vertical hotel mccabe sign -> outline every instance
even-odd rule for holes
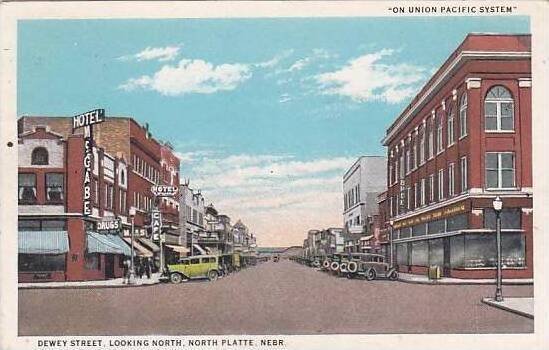
[[[104,109],[98,109],[77,115],[73,117],[73,131],[80,128],[84,128],[84,155],[83,162],[84,170],[83,193],[83,215],[87,216],[91,215],[91,185],[93,156],[93,148],[94,144],[93,137],[93,125],[103,122],[105,119],[105,113]]]

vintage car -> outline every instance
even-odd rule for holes
[[[330,264],[330,271],[335,274],[339,274],[338,273],[340,269],[340,265],[343,260],[344,256],[348,254],[344,253],[346,254],[340,253],[336,253],[332,255],[332,256]]]
[[[217,279],[219,275],[219,266],[218,257],[214,255],[201,255],[199,256],[194,256],[180,259],[177,263],[167,265],[167,273],[171,282],[176,284],[189,279],[208,278],[211,282]]]
[[[227,254],[223,254],[218,256],[219,269],[220,275],[224,275],[229,274],[236,271],[239,271],[241,267],[241,257],[239,253],[231,253]]]
[[[398,273],[395,267],[390,267],[388,263],[385,262],[385,258],[382,254],[364,253],[354,253],[350,255],[350,260],[347,264],[347,278],[363,277],[370,281],[380,277],[387,278],[391,280],[396,280],[398,277]]]

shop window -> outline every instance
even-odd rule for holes
[[[412,242],[411,246],[412,250],[411,255],[412,261],[412,265],[421,266],[428,266],[429,263],[428,258],[428,243],[427,239],[422,241],[418,241]]]
[[[505,188],[515,188],[515,177],[514,154],[513,152],[486,152],[485,165],[486,175],[485,173],[486,188],[490,189]]]
[[[47,149],[43,147],[37,147],[32,151],[31,158],[31,164],[34,165],[48,165],[49,163],[49,158]]]
[[[36,183],[36,174],[30,174],[18,173],[18,199],[20,203],[26,203],[30,204],[35,203],[37,198]]]
[[[51,255],[41,254],[18,254],[18,268],[19,272],[42,272],[61,271],[65,271],[65,260],[66,254]]]
[[[445,220],[443,219],[440,220],[432,221],[428,223],[428,234],[434,234],[443,233],[446,231],[445,224]]]
[[[514,130],[514,117],[513,112],[514,106],[514,102],[510,92],[505,88],[501,86],[494,86],[488,93],[484,102],[485,124],[485,131],[510,131]]]
[[[437,265],[442,267],[444,263],[444,248],[443,239],[441,238],[439,239],[435,239],[429,240],[429,265]]]
[[[393,237],[392,238],[393,240],[401,238],[400,237],[400,230],[398,229],[394,229],[392,232]]]
[[[66,221],[64,220],[42,220],[41,223],[41,230],[44,231],[65,231],[66,229]]]
[[[501,229],[521,229],[521,208],[503,208],[500,215],[501,221]],[[496,214],[493,208],[485,208],[484,211],[484,227],[490,229],[496,229]]]
[[[59,173],[46,173],[46,201],[53,203],[58,203],[63,201],[64,195],[64,175]]]
[[[85,259],[85,268],[88,270],[100,270],[101,268],[100,254],[95,253],[91,254],[86,253],[84,257]]]
[[[403,243],[401,244],[397,244],[396,247],[396,259],[397,265],[408,265],[408,245],[407,243]]]
[[[400,231],[400,238],[407,238],[411,237],[411,228],[409,227],[405,227],[407,228],[402,228]]]
[[[41,224],[40,220],[19,220],[18,223],[18,230],[21,231],[40,231],[41,229]]]
[[[464,266],[465,256],[465,246],[464,235],[454,236],[450,237],[450,262],[451,268],[461,268]]]
[[[461,230],[469,228],[468,227],[468,219],[467,214],[460,214],[446,219],[447,223],[447,227],[446,231],[449,232]]]
[[[492,267],[496,266],[496,257],[495,234],[472,234],[470,235],[465,235],[465,256],[464,267],[467,268]]]
[[[425,223],[421,224],[419,224],[412,227],[412,236],[417,236],[424,235],[426,234],[426,230],[427,228]]]

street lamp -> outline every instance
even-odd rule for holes
[[[503,301],[502,288],[502,272],[501,249],[501,213],[503,205],[502,199],[498,195],[493,201],[493,208],[496,214],[496,234],[497,256],[497,275],[496,286],[495,301],[499,302]]]
[[[136,209],[133,207],[129,209],[129,214],[131,218],[131,256],[129,274],[128,283],[130,284],[134,284],[135,282],[135,278],[134,257],[134,235],[135,229],[134,224],[134,220],[136,213]]]
[[[394,221],[390,219],[389,224],[390,231],[389,234],[390,252],[390,268],[394,267],[394,254],[393,235],[393,229]]]

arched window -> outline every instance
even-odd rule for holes
[[[31,164],[34,165],[48,165],[48,151],[43,147],[37,147],[32,151],[31,160]]]
[[[459,112],[460,122],[460,137],[463,137],[467,135],[467,94],[465,93],[461,96]]]
[[[503,131],[514,130],[514,102],[511,94],[507,89],[502,86],[496,86],[491,88],[486,96],[484,103],[485,119],[485,131]]]
[[[455,138],[454,128],[454,124],[455,118],[454,110],[451,105],[449,108],[448,114],[447,125],[447,143],[448,147],[454,144]]]

